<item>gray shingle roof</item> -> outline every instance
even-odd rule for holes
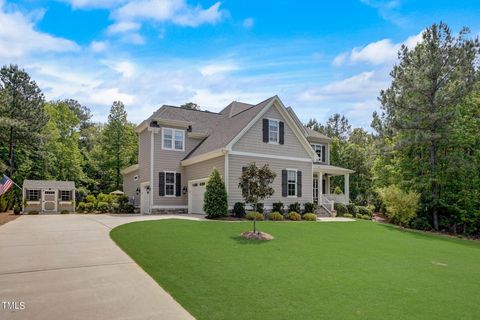
[[[24,180],[23,185],[24,188],[29,189],[45,189],[49,188],[56,189],[61,189],[70,190],[75,189],[75,183],[72,181],[67,181],[45,180]]]
[[[221,111],[220,110],[220,114],[229,115],[227,116],[232,117],[238,114],[239,113],[244,111],[250,108],[255,105],[234,101],[231,103]]]
[[[310,137],[314,138],[318,138],[326,140],[332,140],[332,139],[325,135],[310,128],[305,127],[307,134],[307,138]]]
[[[216,126],[212,133],[194,150],[186,158],[190,158],[209,152],[220,149],[224,147],[239,134],[242,129],[266,106],[277,96],[274,96],[256,105],[237,113],[231,117],[227,116],[230,114],[224,114],[222,118],[218,121]]]

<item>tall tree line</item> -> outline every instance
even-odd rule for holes
[[[72,99],[46,102],[41,90],[28,73],[15,65],[1,67],[0,73],[0,174],[6,174],[21,185],[24,179],[40,179],[73,180],[82,193],[91,193],[108,192],[121,188],[122,183],[120,169],[136,163],[138,150],[135,126],[127,120],[127,113],[122,102],[116,101],[112,104],[107,123],[94,123],[89,108]]]
[[[331,164],[353,169],[357,172],[351,176],[351,200],[359,204],[371,204],[381,211],[382,203],[378,196],[379,188],[396,186],[406,192],[414,192],[420,194],[419,207],[416,218],[411,221],[410,227],[480,235],[480,98],[479,59],[480,45],[477,38],[469,38],[469,29],[463,28],[455,37],[445,23],[439,23],[427,28],[420,43],[412,49],[403,46],[398,54],[399,58],[391,73],[392,82],[390,87],[380,92],[379,99],[381,106],[380,112],[374,112],[371,125],[373,132],[369,133],[360,128],[352,129],[345,117],[338,114],[333,115],[324,125],[312,119],[307,125],[313,129],[332,137]],[[341,181],[334,180],[333,185],[341,186]]]

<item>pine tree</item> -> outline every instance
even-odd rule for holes
[[[228,209],[227,194],[224,182],[223,181],[218,170],[214,168],[210,176],[206,186],[206,191],[204,195],[204,210],[208,217],[212,218],[215,217],[228,216]]]

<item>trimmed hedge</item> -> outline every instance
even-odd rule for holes
[[[234,204],[233,211],[234,216],[241,218],[245,216],[246,213],[245,208],[245,204],[242,202],[237,202]]]
[[[306,213],[303,215],[303,219],[307,221],[315,221],[317,220],[317,216],[313,213]]]
[[[276,221],[280,221],[284,220],[284,218],[282,214],[278,212],[272,212],[267,215],[268,219],[269,220]]]
[[[256,218],[257,221],[262,220],[264,219],[263,214],[253,211],[251,211],[246,214],[246,219],[250,220],[254,220]]]
[[[357,215],[359,211],[358,207],[354,204],[348,204],[347,207],[348,213],[354,216],[356,216]]]
[[[289,212],[301,212],[301,207],[300,203],[296,202],[289,205]]]
[[[338,216],[343,216],[348,213],[348,211],[347,207],[343,204],[339,203],[335,203],[334,206],[335,211],[336,209],[337,215]]]
[[[302,218],[300,214],[296,212],[291,212],[287,214],[287,218],[290,220],[295,221],[300,221]]]
[[[272,206],[272,211],[274,212],[278,212],[282,214],[284,213],[284,204],[281,202],[276,202],[272,204],[273,208]]]
[[[312,213],[316,210],[317,206],[315,203],[308,202],[304,204],[304,212],[307,213]]]

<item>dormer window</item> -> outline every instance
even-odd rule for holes
[[[279,122],[280,121],[276,120],[269,119],[269,142],[272,143],[278,143],[279,141]]]
[[[162,131],[162,149],[167,150],[169,150],[184,151],[185,143],[185,131],[183,130],[174,129],[170,128],[163,128]]]
[[[318,156],[320,162],[326,162],[326,145],[324,144],[311,144],[312,147]]]

